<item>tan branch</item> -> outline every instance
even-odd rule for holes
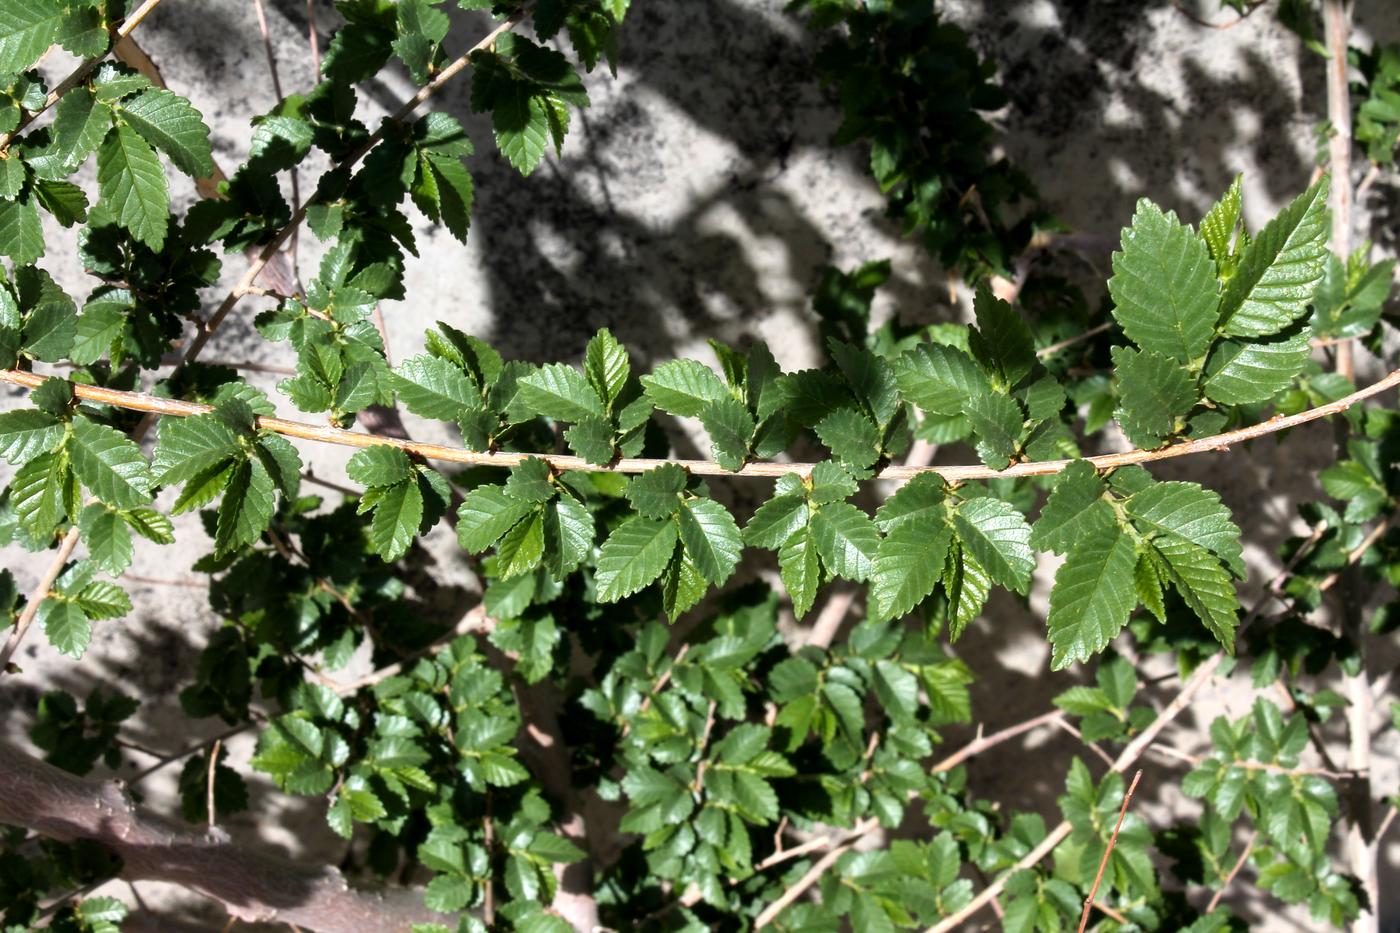
[[[221,831],[196,832],[135,805],[115,782],[89,782],[36,759],[0,742],[0,823],[21,827],[58,841],[91,840],[112,851],[123,860],[122,877],[131,880],[157,880],[180,885],[222,904],[231,915],[245,921],[290,924],[325,933],[355,933],[406,929],[413,923],[442,922],[447,919],[426,909],[419,891],[406,888],[371,892],[351,890],[338,870],[327,866],[315,866],[236,845]]]
[[[259,417],[257,427],[286,436],[350,447],[393,446],[426,459],[481,466],[512,467],[533,456],[544,461],[557,471],[643,473],[668,463],[678,464],[693,475],[773,478],[791,474],[809,476],[816,463],[753,462],[733,472],[712,461],[623,458],[606,465],[593,464],[577,456],[510,452],[476,452],[453,447],[356,432],[273,417]],[[1137,450],[1082,458],[1100,471],[1216,451],[1332,416],[1400,384],[1400,369],[1370,385],[1336,401],[1292,415],[1282,416],[1214,436],[1187,441],[1157,450]],[[874,478],[902,480],[926,473],[935,473],[950,482],[1058,474],[1076,460],[1051,460],[1018,463],[998,472],[981,465],[941,466],[890,465],[877,472]],[[162,416],[186,417],[209,413],[211,406],[95,386],[73,384],[74,394],[81,399]],[[45,381],[42,375],[14,370],[0,370],[0,381],[31,389]]]
[[[1118,818],[1102,858],[1091,889],[1085,901],[1077,933],[1082,933],[1086,930],[1091,912],[1095,904],[1097,893],[1130,804],[1143,773],[1140,768],[1136,773],[1124,797]]]

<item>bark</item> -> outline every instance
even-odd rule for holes
[[[71,775],[0,741],[0,823],[18,826],[60,841],[89,840],[103,845],[123,859],[123,879],[173,882],[221,903],[231,916],[241,921],[282,923],[325,933],[371,933],[409,930],[413,924],[449,920],[425,908],[420,891],[402,889],[371,892],[351,889],[340,872],[329,866],[310,865],[237,845],[220,829],[200,833],[135,805],[116,781],[98,782]]]

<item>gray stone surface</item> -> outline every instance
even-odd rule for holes
[[[827,145],[840,113],[811,70],[814,40],[775,0],[635,0],[616,79],[601,69],[587,80],[593,104],[577,121],[564,153],[523,180],[494,152],[488,122],[470,112],[467,79],[451,86],[436,105],[461,119],[477,144],[474,225],[467,245],[418,220],[419,255],[408,264],[408,300],[384,307],[394,360],[418,352],[423,328],[439,318],[490,340],[509,355],[537,361],[576,358],[595,329],[608,325],[647,366],[679,355],[714,360],[704,340],[766,339],[787,369],[810,365],[819,357],[809,297],[822,266],[891,257],[896,274],[877,305],[877,314],[931,322],[961,315],[942,272],[890,224],[858,150]],[[1162,0],[955,1],[952,14],[997,63],[1012,103],[996,117],[1006,153],[1029,172],[1061,217],[1075,230],[1114,238],[1144,194],[1195,219],[1237,172],[1244,172],[1249,221],[1256,227],[1308,183],[1325,98],[1321,64],[1263,10],[1231,30],[1203,29]],[[94,683],[113,682],[147,701],[130,739],[158,750],[174,750],[218,726],[184,721],[175,696],[216,623],[198,587],[136,582],[131,587],[137,610],[123,622],[100,624],[88,658],[75,665],[32,636],[20,658],[26,672],[0,682],[4,733],[17,736],[27,728],[41,690],[59,687],[83,696]],[[252,4],[169,0],[136,35],[175,87],[207,115],[220,164],[232,169],[246,153],[250,118],[274,102]],[[1300,526],[1287,501],[1318,496],[1314,473],[1329,461],[1330,430],[1316,427],[1288,439],[1169,465],[1160,475],[1198,480],[1220,490],[1242,519],[1253,572],[1245,603],[1273,569],[1276,544]],[[956,649],[980,674],[974,706],[989,732],[1039,712],[1082,671],[1050,675],[1042,621],[1054,566],[1042,565],[1029,607],[1001,592]],[[1058,733],[1037,733],[972,763],[977,790],[1011,808],[1036,808],[1050,817],[1075,742]],[[270,819],[236,818],[230,830],[313,858],[339,859],[342,844],[325,828],[317,801],[291,800],[258,786],[254,811]],[[303,91],[312,84],[303,0],[268,0],[271,35],[286,90]],[[1155,828],[1193,819],[1196,805],[1172,789],[1184,772],[1179,764],[1151,756],[1136,808]],[[1212,686],[1166,738],[1195,752],[1204,727],[1218,714],[1243,715],[1253,698],[1246,678]],[[288,366],[286,348],[264,345],[249,324],[260,303],[249,299],[210,346],[207,358]],[[193,581],[188,566],[206,545],[197,523],[185,519],[174,548],[137,547],[136,578]],[[1378,244],[1395,248],[1398,188],[1381,183],[1364,206],[1363,228]],[[1359,0],[1356,15],[1360,33],[1390,42],[1400,37],[1394,0]],[[361,94],[369,124],[412,92],[404,75],[390,71]],[[89,291],[63,231],[52,230],[47,266],[77,295]],[[1271,904],[1238,900],[1254,929],[1312,929],[1305,912],[1271,912]],[[454,543],[439,529],[428,544],[441,572],[466,580]],[[1061,258],[1065,271],[1103,287],[1106,255]],[[301,446],[315,473],[339,480],[346,452]],[[1395,789],[1395,738],[1388,731],[1377,746],[1377,787]],[[1400,892],[1393,884],[1400,854],[1391,846],[1384,853],[1386,916],[1394,925]],[[2,560],[31,586],[48,556],[6,552]],[[459,46],[485,31],[487,21],[475,14],[455,14]],[[693,425],[675,425],[674,438],[683,456],[704,455]],[[716,484],[717,492],[742,508],[767,490]],[[326,2],[315,2],[322,48],[337,19]],[[172,808],[172,782],[144,784],[155,806]],[[451,442],[445,427],[408,420],[416,437]],[[1210,0],[1182,0],[1211,20],[1230,21]],[[301,268],[313,270],[320,244],[302,235]],[[242,257],[229,256],[224,285],[242,272]],[[254,373],[252,381],[271,390],[278,376]],[[1147,694],[1161,704],[1171,692],[1154,685]],[[245,762],[250,743],[240,740],[232,753]],[[1395,667],[1390,655],[1376,659],[1377,672]],[[68,65],[56,55],[48,65],[61,74]],[[7,390],[0,407],[21,402]]]

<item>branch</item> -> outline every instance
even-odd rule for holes
[[[32,623],[42,602],[48,595],[79,542],[79,531],[76,524],[62,539],[57,553],[33,591],[28,595],[26,603],[0,652],[0,675],[7,671],[11,659]]]
[[[557,471],[643,473],[668,463],[677,464],[693,475],[772,478],[791,474],[809,476],[816,463],[751,462],[736,471],[726,470],[714,461],[625,458],[600,466],[577,456],[514,452],[476,452],[454,447],[357,432],[273,417],[258,417],[258,428],[291,437],[356,448],[389,445],[429,460],[481,466],[512,467],[531,457],[543,460]],[[1400,370],[1395,370],[1371,385],[1335,401],[1293,415],[1282,416],[1214,436],[1187,441],[1156,450],[1138,449],[1083,458],[1098,470],[1110,470],[1129,465],[1153,462],[1201,453],[1227,450],[1232,446],[1329,417],[1400,384]],[[921,474],[934,473],[951,482],[1057,474],[1077,460],[1049,460],[1014,464],[1000,472],[981,465],[941,466],[887,466],[874,474],[873,479],[906,480]],[[209,413],[212,406],[102,387],[73,384],[74,394],[81,399],[162,416],[188,417]],[[0,370],[0,381],[31,389],[44,382],[45,376],[14,370]]]
[[[197,833],[135,805],[115,783],[87,781],[36,759],[4,743],[0,743],[0,823],[18,826],[60,841],[90,840],[110,850],[123,860],[122,877],[131,880],[155,880],[178,884],[221,903],[231,915],[243,921],[279,923],[327,933],[362,933],[374,930],[404,929],[414,923],[442,922],[447,919],[424,908],[421,892],[409,889],[368,892],[351,890],[338,870],[327,866],[317,867],[237,845],[221,831]]]
[[[100,62],[106,58],[107,52],[102,55],[86,60],[56,86],[46,97],[41,106],[32,111],[23,113],[17,127],[9,133],[0,134],[0,150],[7,150],[14,138],[35,120],[40,115],[56,104],[61,97],[84,80]],[[113,38],[118,41],[129,35],[159,4],[162,0],[147,0],[131,13],[113,33]]]
[[[1332,214],[1332,250],[1345,264],[1351,249],[1352,211],[1353,196],[1351,181],[1352,120],[1347,57],[1350,29],[1350,0],[1323,0],[1323,15],[1328,57],[1326,69],[1328,117],[1332,131],[1329,141],[1329,170],[1332,181],[1329,193],[1329,204]],[[1354,382],[1353,343],[1349,340],[1338,344],[1336,350],[1336,367],[1339,374]]]
[[[1254,848],[1259,832],[1255,830],[1251,835],[1243,851],[1223,880],[1221,886],[1214,894],[1208,904],[1205,911],[1207,915],[1213,912],[1219,904],[1230,884],[1246,863]]]
[[[1140,768],[1136,773],[1124,797],[1118,818],[1102,858],[1091,889],[1085,901],[1077,933],[1083,933],[1087,927],[1090,914],[1094,906],[1098,890],[1132,798],[1135,792],[1143,772]]]

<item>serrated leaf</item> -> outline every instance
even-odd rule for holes
[[[1213,336],[1219,301],[1215,268],[1205,244],[1171,212],[1163,213],[1159,207],[1144,198],[1138,202],[1132,226],[1122,232],[1122,251],[1113,253],[1109,290],[1115,304],[1113,314],[1127,335],[1140,347],[1187,364],[1203,356]]]
[[[238,442],[238,435],[224,422],[213,414],[184,418],[163,418],[158,427],[158,443],[154,452],[152,467],[157,482],[164,487],[187,481],[238,455],[241,449]]]
[[[502,486],[486,485],[472,490],[465,498],[458,511],[459,522],[457,526],[458,540],[462,547],[470,553],[478,553],[490,547],[511,528],[534,509],[534,504],[509,497]]]
[[[738,563],[743,546],[741,533],[732,516],[724,506],[712,499],[698,498],[684,501],[678,513],[679,535],[688,556],[703,576],[714,586],[722,585],[732,574]]]
[[[547,150],[551,136],[549,104],[544,96],[531,93],[528,85],[516,85],[499,98],[492,110],[492,128],[500,151],[523,176],[529,176],[538,165]]]
[[[889,533],[897,526],[906,522],[928,517],[943,518],[946,514],[947,487],[941,477],[931,473],[916,476],[899,489],[880,506],[875,515],[875,522],[883,532]]]
[[[114,583],[107,581],[95,581],[86,585],[72,598],[90,620],[97,620],[117,618],[132,611],[132,605],[128,594]]]
[[[542,513],[533,509],[531,514],[508,531],[498,543],[497,552],[496,572],[501,579],[505,580],[525,574],[539,566],[544,554],[544,525]]]
[[[1085,661],[1104,649],[1124,626],[1138,602],[1133,577],[1138,557],[1132,539],[1114,524],[1076,542],[1057,573],[1051,593],[1047,623],[1052,650],[1051,669],[1060,670],[1077,660]]]
[[[1205,548],[1219,556],[1240,579],[1245,576],[1240,529],[1233,521],[1229,510],[1221,501],[1218,494],[1193,483],[1181,482],[1159,482],[1136,493],[1128,500],[1127,511],[1141,530],[1177,537]]]
[[[154,150],[133,128],[118,124],[111,130],[98,150],[97,177],[101,197],[117,222],[131,232],[133,236],[156,251],[163,249],[169,218],[169,196],[165,175]]]
[[[1149,449],[1159,446],[1184,425],[1184,419],[1198,401],[1195,379],[1172,359],[1149,351],[1138,351],[1124,347],[1113,347],[1112,354],[1121,406],[1116,413],[1121,427],[1131,443],[1140,448]]]
[[[67,9],[57,0],[10,0],[0,4],[0,73],[16,74],[30,67],[48,48],[58,36]]]
[[[1300,320],[1279,333],[1262,339],[1244,340],[1223,340],[1217,344],[1207,363],[1203,391],[1208,398],[1225,405],[1252,404],[1267,401],[1292,385],[1311,356],[1310,341],[1313,333],[1309,324]]]
[[[545,564],[556,579],[561,578],[581,565],[592,549],[595,533],[594,519],[586,507],[569,495],[563,494],[551,503],[545,513],[544,527],[546,547]]]
[[[524,502],[541,503],[549,501],[556,493],[556,488],[551,481],[552,471],[546,462],[536,457],[528,457],[513,467],[504,487],[507,495]]]
[[[631,370],[627,351],[616,339],[607,328],[603,328],[589,341],[585,353],[585,372],[590,383],[609,407],[619,398],[629,379]]]
[[[422,417],[454,422],[466,411],[480,407],[482,401],[480,392],[463,371],[448,361],[434,356],[419,356],[403,361],[391,375],[391,381],[400,401],[412,412]]]
[[[91,639],[91,625],[87,617],[76,603],[65,599],[48,598],[40,605],[37,615],[37,619],[51,645],[60,652],[75,659],[81,659]]]
[[[904,398],[927,413],[950,416],[961,415],[965,400],[990,393],[991,387],[986,376],[969,355],[956,348],[940,344],[924,344],[905,354],[895,361],[895,374],[899,388]]]
[[[1050,550],[1060,554],[1066,553],[1080,541],[1097,535],[1115,522],[1113,508],[1102,498],[1107,488],[1091,464],[1085,461],[1076,461],[1062,472],[1033,529],[1030,544],[1036,550]]]
[[[741,469],[749,453],[750,445],[756,426],[753,416],[743,402],[731,395],[705,404],[700,414],[700,420],[710,437],[715,458],[723,468],[733,471]]]
[[[834,575],[862,583],[868,579],[881,543],[876,526],[862,510],[846,502],[824,504],[812,517],[812,530],[820,556],[830,572]]]
[[[709,583],[683,550],[673,558],[665,573],[662,583],[663,609],[669,619],[674,621],[680,614],[694,607],[709,589]]]
[[[573,451],[590,463],[604,465],[610,462],[616,454],[613,425],[604,417],[592,415],[584,415],[573,425],[564,432],[564,437]]]
[[[45,246],[42,223],[32,197],[23,197],[17,200],[0,201],[0,254],[9,257],[18,265],[30,265],[45,254]]]
[[[808,524],[808,509],[805,495],[796,492],[776,496],[758,508],[744,528],[744,540],[749,546],[776,549],[789,539],[796,530]]]
[[[974,301],[977,329],[972,336],[972,348],[982,361],[1000,371],[1007,388],[1013,387],[1035,367],[1037,361],[1033,338],[1028,327],[1008,302],[996,297],[985,283],[978,286]]]
[[[34,457],[16,471],[9,487],[10,501],[20,525],[30,532],[30,536],[39,539],[45,538],[65,515],[65,487],[72,481],[66,454],[62,449]]]
[[[813,605],[816,593],[821,584],[821,567],[814,534],[809,524],[804,524],[792,533],[780,547],[778,553],[780,573],[793,607],[794,615],[799,619],[803,618]]]
[[[694,360],[682,359],[665,362],[640,380],[646,394],[660,410],[682,417],[698,417],[708,403],[728,397],[730,392],[714,371]]]
[[[346,474],[352,481],[367,486],[391,486],[407,480],[412,472],[412,463],[406,453],[397,447],[382,444],[362,449],[352,456],[346,466]]]
[[[1035,565],[1034,555],[1029,545],[1031,530],[1023,515],[1011,504],[992,497],[982,497],[963,502],[954,513],[954,523],[962,545],[999,585],[1023,594],[1028,591],[1032,572]]]
[[[20,465],[37,455],[53,450],[64,437],[64,426],[52,414],[36,409],[21,409],[0,413],[0,455],[13,464]]]
[[[667,463],[634,477],[627,484],[626,495],[634,510],[644,517],[652,519],[665,519],[675,513],[680,506],[679,496],[685,489],[688,479],[686,471],[679,464]]]
[[[1173,535],[1166,535],[1153,540],[1152,545],[1165,561],[1171,581],[1186,603],[1227,651],[1233,651],[1234,633],[1238,623],[1238,601],[1230,575],[1211,553],[1204,548]]]
[[[1219,325],[1225,334],[1233,336],[1260,336],[1276,333],[1304,314],[1323,274],[1328,255],[1327,245],[1328,231],[1326,204],[1328,183],[1324,178],[1297,198],[1264,227],[1243,251],[1238,268],[1226,287],[1220,303]]]
[[[205,178],[214,173],[208,129],[199,112],[193,108],[188,100],[164,89],[152,87],[143,91],[135,97],[120,103],[117,109],[123,120],[134,129],[150,144],[162,150],[181,171],[193,178]]]
[[[979,457],[989,468],[998,470],[1006,468],[1018,451],[1024,428],[1025,415],[1018,402],[1009,396],[989,393],[967,398],[964,403],[964,412],[977,438],[976,447]]]
[[[71,422],[72,430],[67,447],[73,471],[95,497],[116,508],[133,508],[150,502],[154,478],[138,446],[119,431],[78,416]]]
[[[518,382],[519,401],[536,413],[558,421],[577,422],[589,416],[606,418],[605,407],[600,397],[581,372],[560,362],[546,365]]]
[[[837,458],[857,468],[870,467],[880,456],[880,435],[878,427],[868,416],[852,407],[844,407],[830,413],[814,428],[818,436]]]
[[[234,469],[225,486],[223,499],[217,513],[215,540],[215,555],[225,555],[240,547],[257,541],[268,526],[273,513],[275,484],[264,466],[255,459],[239,463]]]
[[[80,517],[79,526],[83,542],[88,549],[90,559],[106,572],[115,576],[119,575],[130,565],[134,551],[134,546],[128,525],[120,514],[99,503],[93,503],[85,508]]]
[[[952,529],[946,520],[910,520],[895,526],[881,542],[872,567],[869,593],[871,618],[878,620],[893,618],[907,614],[932,592],[942,575],[948,550],[953,536]]]
[[[381,495],[375,500],[374,513],[369,529],[369,543],[385,562],[394,562],[406,554],[418,532],[423,517],[424,503],[422,492],[416,482],[409,480],[384,487]]]
[[[1241,213],[1241,190],[1242,176],[1236,175],[1227,191],[1212,207],[1200,223],[1199,236],[1206,244],[1210,255],[1220,270],[1233,272],[1231,249]]]
[[[990,593],[992,582],[987,571],[957,544],[949,548],[947,566],[944,575],[944,585],[949,601],[949,635],[951,640],[956,641],[965,629],[980,613]]]
[[[678,539],[676,523],[670,520],[658,522],[642,518],[632,518],[617,528],[602,545],[598,558],[595,579],[599,602],[615,602],[639,591],[658,577],[670,561]]]

